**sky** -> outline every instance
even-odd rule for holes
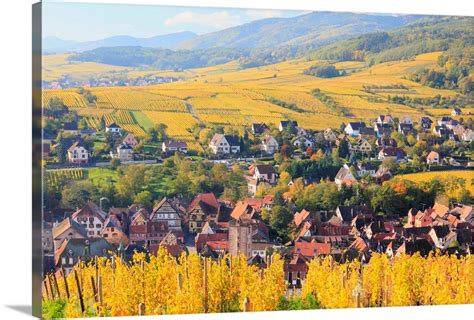
[[[183,31],[190,31],[201,34],[215,31],[257,20],[273,17],[291,17],[303,14],[303,11],[260,10],[252,9],[205,8],[134,5],[75,3],[53,3],[43,2],[43,37],[57,37],[64,40],[87,41],[102,39],[110,36],[121,35],[128,35],[136,37],[149,37]]]

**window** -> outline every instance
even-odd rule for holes
[[[101,228],[101,224],[96,224],[96,228]]]
[[[66,263],[66,258],[64,257],[62,257],[61,262],[64,266]]]
[[[73,263],[73,259],[71,256],[69,259],[69,264],[71,265],[75,264]]]
[[[94,231],[89,231],[88,234],[90,235],[94,235]]]

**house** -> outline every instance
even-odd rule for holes
[[[255,196],[258,188],[263,188],[270,189],[272,186],[273,185],[264,180],[260,180],[254,179],[255,178],[249,176],[245,176],[245,178],[247,181],[248,195],[251,196]]]
[[[319,243],[314,241],[310,242],[307,242],[299,241],[294,243],[294,254],[302,255],[310,260],[318,256],[323,255],[325,256],[330,254],[331,250],[331,244],[327,243]]]
[[[391,115],[379,115],[376,120],[376,123],[382,125],[392,125],[393,123],[393,119]]]
[[[428,165],[439,165],[440,163],[440,156],[438,152],[432,151],[431,151],[426,158],[426,161]]]
[[[359,215],[372,217],[373,216],[373,212],[368,206],[362,205],[352,205],[344,206],[346,205],[341,205],[336,208],[335,216],[339,218],[342,222],[347,224],[352,222],[353,219]]]
[[[454,107],[451,112],[451,115],[454,116],[458,116],[462,115],[462,110],[460,108]]]
[[[183,141],[169,140],[168,141],[164,141],[162,144],[162,151],[165,153],[169,154],[177,152],[185,154],[189,151],[188,150],[187,143]]]
[[[96,256],[106,256],[108,252],[111,248],[109,243],[102,238],[95,238],[93,239],[68,239],[62,242],[55,252],[54,257],[54,262],[55,270],[60,270],[64,268],[66,276],[70,273],[75,265],[79,260],[88,264]]]
[[[120,221],[118,221],[117,217],[113,215],[108,216],[104,223],[104,227],[102,230],[101,235],[109,244],[117,246],[121,245],[125,245],[125,246],[129,244],[129,239],[127,235],[128,230],[122,229],[122,225]]]
[[[470,205],[466,205],[460,204],[462,205],[458,205],[452,209],[451,209],[450,213],[459,216],[460,220],[468,223],[472,223],[473,220],[474,222],[474,206]]]
[[[370,143],[365,139],[364,138],[360,138],[355,141],[356,142],[351,143],[350,141],[349,146],[349,150],[353,152],[368,153],[372,152],[372,147]]]
[[[88,150],[84,147],[82,141],[79,140],[75,142],[67,149],[67,159],[69,163],[78,164],[84,164],[88,163],[89,154]]]
[[[293,255],[290,261],[285,263],[284,266],[285,281],[295,288],[300,288],[305,279],[309,268],[308,265],[309,260],[300,254],[296,254],[298,255]]]
[[[370,175],[368,176],[374,177],[376,176],[376,172],[378,168],[374,165],[370,163],[365,163],[359,162],[355,165],[355,169],[357,177],[361,178],[362,177],[365,175]]]
[[[409,116],[404,116],[400,119],[399,124],[402,124],[409,125],[413,126],[413,121],[411,117]]]
[[[253,123],[252,126],[252,131],[254,135],[259,135],[265,133],[270,128],[264,123]]]
[[[131,225],[129,229],[129,235],[130,243],[142,246],[146,246],[148,247],[153,244],[159,244],[165,237],[169,231],[167,222],[150,221],[150,220],[142,224],[135,225]]]
[[[253,171],[253,178],[259,181],[266,181],[272,184],[276,182],[276,179],[277,175],[275,169],[270,165],[255,165]]]
[[[446,126],[452,119],[448,116],[443,116],[442,118],[437,121],[439,127],[440,126]]]
[[[342,184],[350,185],[356,182],[358,182],[357,181],[350,168],[347,164],[344,164],[344,166],[340,168],[338,172],[335,177],[335,182],[338,187],[342,187]]]
[[[122,128],[114,122],[106,126],[106,133],[116,134],[120,134],[119,135],[122,133]]]
[[[373,128],[369,127],[361,127],[359,131],[360,136],[366,137],[370,137],[375,136],[375,130]]]
[[[313,141],[308,137],[304,136],[298,136],[298,137],[294,139],[293,144],[296,148],[303,148],[305,149],[314,145]]]
[[[132,133],[128,133],[127,135],[122,141],[123,144],[129,145],[133,147],[137,145],[138,143],[138,141]]]
[[[213,193],[201,193],[196,196],[193,200],[189,206],[187,210],[187,219],[189,231],[191,233],[200,232],[202,228],[207,221],[212,221],[216,222],[218,221],[221,205]]]
[[[407,135],[411,133],[414,134],[416,134],[416,130],[414,128],[412,123],[399,123],[398,130],[398,132],[404,134],[402,135]]]
[[[106,218],[106,213],[100,209],[97,205],[90,201],[88,201],[83,208],[79,209],[72,214],[72,219],[81,225],[87,232],[88,237],[100,237]]]
[[[65,124],[64,122],[63,129],[64,133],[67,133],[73,135],[77,135],[79,131],[78,132],[78,127],[77,122],[66,122]]]
[[[345,128],[344,130],[346,134],[352,136],[356,137],[360,135],[360,132],[361,128],[365,128],[365,123],[363,122],[350,122]]]
[[[474,131],[470,129],[466,129],[463,133],[461,139],[466,142],[470,142],[474,141]]]
[[[232,218],[236,220],[250,220],[255,217],[254,216],[256,212],[255,208],[245,201],[239,201],[235,206],[233,210],[232,209],[231,218]]]
[[[240,153],[240,141],[238,136],[232,135],[215,134],[212,139],[209,146],[213,153],[217,155],[234,153]]]
[[[323,135],[326,140],[333,142],[335,142],[337,139],[336,133],[330,128],[328,128],[324,130]]]
[[[122,162],[132,161],[134,152],[133,151],[133,147],[130,145],[122,143],[116,147],[116,154],[112,151],[110,152],[111,158],[116,158],[120,160]]]
[[[69,239],[84,239],[89,238],[86,229],[81,225],[75,221],[70,217],[68,217],[59,223],[54,225],[52,229],[52,238],[54,249],[57,249],[64,240]]]
[[[225,232],[207,233],[198,233],[194,239],[195,243],[196,251],[200,252],[204,249],[206,245],[210,245],[213,250],[217,245],[215,244],[220,244],[220,248],[217,250],[228,250],[228,231],[226,228]],[[226,242],[226,244],[223,243]]]
[[[297,228],[304,222],[309,220],[312,218],[310,212],[304,209],[299,212],[297,212],[294,214],[293,221],[293,225]]]
[[[429,130],[431,127],[433,122],[430,118],[426,117],[421,117],[420,122],[421,127],[425,130]]]
[[[382,183],[385,181],[390,180],[393,176],[391,172],[388,168],[381,166],[380,166],[375,174],[375,176],[377,183]]]
[[[377,137],[390,136],[392,132],[392,126],[387,124],[380,124],[376,123],[374,126],[374,133]]]
[[[397,142],[393,138],[387,137],[381,137],[376,140],[376,145],[378,148],[382,148],[391,147],[396,148],[397,146]]]
[[[278,152],[279,146],[279,145],[276,139],[272,136],[267,136],[262,140],[261,145],[261,151],[266,153],[269,154],[273,154],[277,152]]]
[[[176,202],[171,199],[164,197],[154,208],[151,214],[150,221],[163,222],[167,223],[169,230],[176,231],[183,231],[181,226],[182,222],[182,212]]]
[[[434,243],[435,247],[441,250],[445,250],[449,248],[451,245],[455,243],[457,239],[457,235],[455,231],[450,230],[449,226],[442,226],[438,227],[432,227],[428,234],[431,238],[432,242]]]
[[[146,209],[142,208],[138,210],[138,211],[131,215],[130,220],[130,225],[136,225],[145,224],[149,219],[149,215]]]
[[[281,132],[287,128],[290,128],[288,127],[292,126],[297,129],[298,125],[297,121],[283,120],[284,121],[280,121],[279,126],[279,131]]]
[[[451,130],[444,125],[440,125],[442,126],[434,126],[433,129],[433,133],[437,136],[442,138],[446,138],[450,135],[453,134],[452,130]]]
[[[402,148],[396,148],[388,147],[380,150],[378,154],[378,160],[382,161],[389,158],[395,159],[398,162],[405,161],[407,156],[405,152]]]

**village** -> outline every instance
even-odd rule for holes
[[[245,192],[229,197],[210,192],[161,194],[149,207],[134,203],[118,206],[102,196],[95,202],[88,199],[81,207],[69,208],[55,204],[46,207],[43,227],[44,273],[64,269],[68,274],[79,261],[92,261],[95,256],[119,256],[126,261],[131,261],[134,253],[141,252],[153,255],[162,247],[175,257],[192,252],[215,260],[226,254],[245,256],[250,264],[266,269],[270,255],[278,252],[284,259],[285,279],[290,287],[300,288],[305,279],[309,261],[317,257],[329,256],[340,262],[356,259],[369,262],[372,253],[384,253],[389,256],[418,253],[424,256],[437,252],[461,255],[469,254],[474,248],[474,209],[471,195],[465,187],[470,181],[458,182],[461,190],[457,198],[447,196],[438,189],[429,191],[417,186],[412,189],[424,195],[407,202],[410,190],[386,198],[382,197],[385,185],[401,174],[472,169],[474,165],[472,158],[474,126],[471,120],[463,121],[461,108],[453,108],[452,117],[444,116],[434,120],[427,117],[414,118],[383,115],[366,122],[353,122],[321,131],[306,130],[293,121],[282,121],[276,126],[256,122],[241,135],[218,128],[212,129],[204,152],[197,153],[189,149],[187,142],[166,137],[166,127],[154,133],[157,153],[146,153],[139,138],[115,123],[104,125],[104,133],[79,125],[79,121],[65,122],[57,131],[61,134],[42,146],[47,171],[69,168],[77,168],[146,165],[166,166],[176,156],[196,164],[204,161],[224,165],[227,171],[243,176]],[[99,154],[95,152],[94,141],[106,142],[109,146]],[[312,198],[318,185],[333,194]],[[376,185],[380,194],[360,195]]]

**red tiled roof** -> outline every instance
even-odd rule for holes
[[[310,215],[310,212],[304,209],[299,212],[295,213],[293,221],[296,227],[298,227],[302,222],[303,221]]]
[[[228,234],[226,233],[222,233],[206,234],[198,233],[195,239],[195,243],[196,249],[199,253],[200,252],[206,243],[210,241],[228,241]]]
[[[201,193],[196,196],[193,200],[189,206],[187,211],[190,212],[193,210],[199,205],[201,206],[203,210],[208,209],[213,210],[217,213],[219,210],[219,204],[217,199],[213,193]]]
[[[232,219],[251,219],[253,215],[254,211],[254,210],[247,202],[243,201],[239,201],[236,205],[231,214]]]
[[[302,255],[306,257],[312,257],[323,254],[325,255],[330,254],[331,249],[331,245],[327,243],[309,242],[296,242],[294,248],[294,252]]]

